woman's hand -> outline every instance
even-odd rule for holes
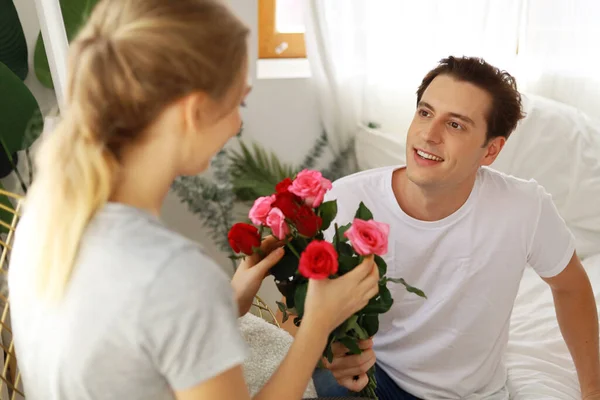
[[[303,320],[309,318],[319,321],[317,325],[321,325],[330,332],[355,313],[365,307],[371,298],[378,294],[379,272],[372,255],[365,258],[363,262],[351,271],[336,279],[310,280],[305,303]]]
[[[238,304],[240,317],[244,315],[249,311],[253,301],[264,279],[268,274],[270,269],[283,257],[284,251],[282,247],[283,243],[272,236],[269,236],[262,241],[261,246],[261,252],[265,258],[256,253],[251,256],[246,256],[244,260],[241,262],[232,279],[231,284],[234,290]]]

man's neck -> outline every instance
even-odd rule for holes
[[[470,195],[474,185],[475,177],[456,186],[451,186],[440,188],[433,188],[429,189],[418,186],[407,178],[405,167],[394,171],[392,182],[392,187],[397,201],[402,210],[408,215],[418,220],[425,221],[436,221],[441,220],[451,215],[455,212],[466,202]]]

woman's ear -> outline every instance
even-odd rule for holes
[[[187,133],[192,133],[196,134],[202,131],[206,121],[205,122],[206,117],[207,97],[205,93],[199,92],[195,92],[188,95],[181,100],[181,109],[184,132]]]

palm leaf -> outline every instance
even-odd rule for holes
[[[249,201],[261,196],[267,196],[271,194],[275,191],[275,187],[279,182],[287,177],[293,178],[299,170],[295,167],[282,163],[273,152],[268,152],[256,143],[252,143],[251,148],[240,140],[240,151],[229,151],[230,173],[234,190],[238,199],[245,201]]]

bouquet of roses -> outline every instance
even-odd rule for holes
[[[425,297],[422,291],[409,285],[402,279],[395,279],[386,276],[387,265],[381,256],[387,253],[389,228],[387,224],[375,221],[369,209],[361,202],[352,221],[342,226],[334,224],[332,242],[325,240],[324,232],[329,229],[337,214],[337,200],[323,201],[326,193],[332,188],[331,182],[323,177],[319,171],[303,170],[293,179],[287,178],[278,184],[273,195],[257,198],[249,213],[249,218],[253,224],[237,223],[230,229],[228,237],[230,245],[235,252],[250,255],[260,250],[260,245],[264,235],[271,234],[285,243],[285,255],[271,270],[278,288],[285,298],[285,304],[278,302],[278,306],[282,312],[284,323],[291,314],[295,315],[294,324],[298,327],[302,320],[308,284],[308,279],[334,279],[345,274],[360,264],[365,256],[373,255],[380,274],[379,292],[363,309],[356,313],[335,329],[330,335],[324,355],[331,363],[333,358],[332,343],[339,342],[349,349],[351,354],[360,354],[359,341],[375,336],[379,326],[378,316],[388,311],[392,305],[393,299],[387,287],[387,282],[402,283],[409,292]],[[374,368],[368,372],[369,382],[360,394],[365,397],[375,398]]]

